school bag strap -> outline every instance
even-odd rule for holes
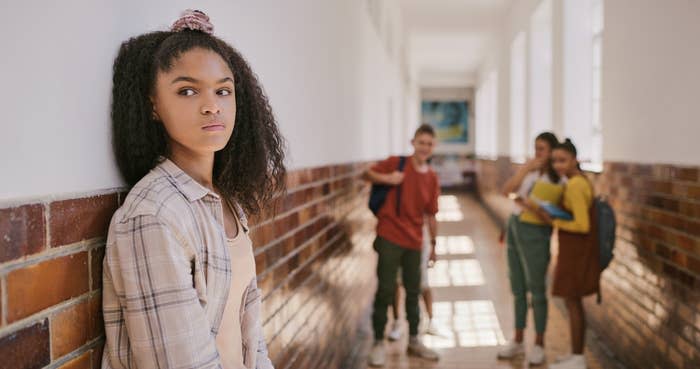
[[[402,187],[402,183],[397,186],[396,207],[396,212],[397,216],[400,216],[400,200]],[[406,161],[406,157],[404,156],[400,156],[399,159],[398,172],[403,172],[405,167]]]
[[[397,199],[396,204],[397,216],[399,213],[399,199],[401,192],[401,186],[394,186],[382,184],[372,184],[368,204],[370,209],[374,215],[377,215],[384,204],[389,191],[393,187],[397,187]],[[407,157],[400,155],[397,169],[399,172],[403,172],[405,167]]]

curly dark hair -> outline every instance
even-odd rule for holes
[[[132,38],[122,43],[114,64],[111,114],[113,134],[113,146],[119,170],[130,187],[134,185],[158,164],[159,157],[169,155],[168,136],[161,122],[154,121],[153,108],[150,97],[154,94],[157,72],[167,72],[182,54],[194,48],[200,48],[216,52],[226,61],[234,76],[236,106],[235,127],[227,145],[215,154],[213,177],[214,185],[226,196],[234,199],[250,214],[258,214],[264,205],[285,189],[286,170],[284,162],[286,144],[279,131],[267,97],[247,62],[234,48],[215,36],[196,30],[185,30],[177,32],[161,31],[149,33]]]

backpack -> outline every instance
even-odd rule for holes
[[[369,207],[372,212],[376,216],[382,207],[386,200],[389,190],[395,186],[388,185],[376,184],[372,184],[369,199]],[[406,157],[402,156],[399,159],[398,171],[403,172],[405,165]],[[397,190],[397,215],[399,212],[400,187]]]
[[[614,250],[616,235],[616,223],[615,212],[608,202],[603,198],[599,196],[594,199],[594,208],[597,213],[598,239],[600,254],[600,265],[601,271],[607,268],[612,260],[614,255]]]

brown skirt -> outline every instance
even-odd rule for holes
[[[599,250],[597,235],[597,229],[593,225],[598,224],[594,216],[595,211],[591,211],[591,231],[586,234],[573,233],[559,230],[558,235],[559,250],[554,274],[552,292],[553,296],[578,298],[598,293],[601,270],[600,271]]]

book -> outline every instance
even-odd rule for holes
[[[547,201],[541,200],[535,197],[531,197],[531,200],[535,203],[552,217],[564,220],[573,220],[572,214],[566,211],[562,208]]]
[[[544,207],[539,203],[544,202],[554,207],[560,202],[563,195],[564,188],[561,184],[556,184],[542,180],[538,180],[534,184],[529,193],[529,198],[525,200],[532,206]],[[533,224],[545,224],[536,214],[531,211],[526,210],[521,213],[520,220],[523,222]],[[556,214],[563,215],[557,211]],[[561,211],[565,213],[562,209]]]

